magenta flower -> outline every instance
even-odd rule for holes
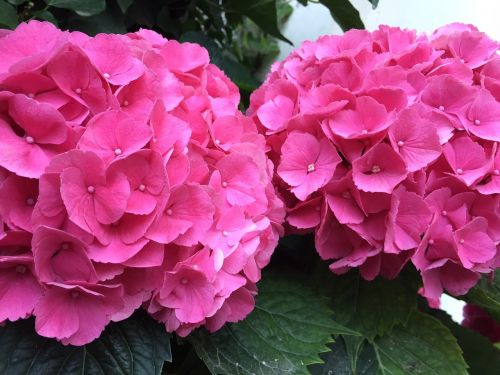
[[[277,170],[278,175],[291,186],[291,190],[299,200],[305,200],[312,193],[327,184],[332,177],[337,166],[341,160],[333,145],[325,138],[319,140],[309,133],[295,132],[291,132],[282,147],[282,158]]]
[[[371,280],[379,275],[393,279],[410,260],[421,273],[424,285],[421,294],[436,301],[444,291],[454,295],[464,294],[476,283],[481,274],[493,272],[498,266],[500,160],[498,146],[499,128],[500,68],[498,53],[499,44],[472,26],[455,23],[441,28],[429,35],[382,25],[374,32],[351,30],[340,36],[324,36],[313,42],[306,42],[282,61],[275,64],[265,82],[251,97],[249,112],[266,138],[270,158],[278,165],[275,176],[276,186],[286,202],[288,233],[314,233],[316,248],[321,258],[330,261],[330,271],[340,274],[357,267],[364,279]],[[324,157],[327,163],[318,163]]]

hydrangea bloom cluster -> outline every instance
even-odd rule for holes
[[[363,277],[369,280],[379,275],[394,278],[407,262],[411,261],[421,273],[424,286],[423,295],[436,300],[444,290],[455,295],[463,294],[475,284],[482,273],[489,273],[499,265],[500,217],[500,67],[499,45],[471,25],[452,24],[436,30],[432,35],[418,35],[413,31],[383,26],[373,32],[353,30],[342,36],[323,36],[315,42],[306,42],[283,61],[274,65],[264,85],[252,94],[250,113],[262,133],[266,134],[270,157],[277,166],[275,181],[286,201],[289,230],[297,232],[314,232],[317,250],[322,259],[333,260],[329,268],[337,274],[358,266]]]
[[[267,264],[276,245],[285,211],[272,186],[273,165],[265,156],[265,140],[251,120],[238,112],[239,96],[237,88],[218,68],[210,64],[207,51],[198,45],[167,40],[154,32],[145,30],[126,35],[98,35],[93,38],[78,32],[62,32],[50,24],[33,21],[19,26],[14,32],[1,32],[0,43],[0,322],[36,316],[36,331],[43,336],[54,337],[65,344],[82,345],[98,337],[108,322],[125,319],[141,306],[170,330],[185,335],[201,324],[214,331],[225,323],[241,320],[252,310],[261,268]]]

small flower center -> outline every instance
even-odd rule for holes
[[[108,73],[103,73],[103,77],[106,79],[109,79],[110,78],[110,74]]]
[[[68,250],[69,248],[69,244],[67,243],[62,243],[61,248],[63,250]]]
[[[95,187],[91,185],[87,187],[87,189],[88,193],[93,194],[95,191]]]
[[[459,242],[460,244],[464,244],[465,242],[465,240],[464,239],[460,239]]]
[[[75,90],[76,94],[80,95],[82,93],[82,89],[80,88],[76,88]]]
[[[215,143],[218,145],[220,145],[221,141],[219,139],[215,139]]]
[[[225,187],[229,186],[228,185],[227,182],[223,181],[225,182],[222,182],[222,186]]]
[[[448,214],[446,210],[444,210],[441,212],[442,216],[447,216],[447,214]]]
[[[375,174],[380,172],[381,170],[380,166],[376,165],[373,165],[371,169],[371,172]]]
[[[35,96],[35,94],[31,93],[30,94],[29,92],[28,97],[33,99]]]
[[[362,134],[367,134],[368,132],[368,130],[364,129],[362,130]]]
[[[114,151],[115,155],[118,156],[122,154],[122,150],[120,148],[116,148]]]
[[[229,235],[228,231],[224,230],[222,233],[223,236],[226,237]]]
[[[167,215],[171,216],[173,212],[171,209],[167,209],[166,212]]]
[[[437,108],[441,111],[444,111],[445,107],[444,109],[444,106],[441,105]]]
[[[144,192],[146,188],[147,187],[143,184],[140,184],[138,188],[141,192]]]
[[[398,146],[400,147],[404,146],[405,142],[404,144],[404,141],[401,141],[401,140],[397,142]]]
[[[127,100],[124,100],[122,104],[122,106],[126,107],[127,105],[128,107],[129,103]]]
[[[308,165],[307,168],[308,173],[314,172],[315,170],[315,165],[316,164],[312,163]]]
[[[481,123],[482,122],[478,119],[474,120],[474,122],[475,125],[480,125]]]
[[[25,141],[29,144],[33,144],[34,142],[34,138],[30,136],[26,136],[25,139]]]
[[[493,174],[497,176],[500,175],[500,170],[499,169],[495,169],[493,172]]]
[[[17,273],[24,274],[26,271],[26,266],[22,265],[17,265],[15,269]]]
[[[350,199],[351,197],[351,196],[350,192],[346,191],[342,193],[342,197],[346,199]]]
[[[186,285],[188,283],[188,279],[186,278],[182,278],[181,281],[182,284]]]
[[[461,175],[459,174],[463,174],[463,169],[459,168],[456,170],[457,174]]]
[[[26,201],[26,205],[31,206],[33,206],[35,203],[35,199],[31,198],[27,198]]]
[[[433,245],[434,245],[435,241],[432,239],[431,238],[428,242],[428,244]]]

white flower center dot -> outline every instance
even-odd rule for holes
[[[138,188],[140,191],[144,192],[146,188],[147,187],[143,184],[140,184]]]
[[[26,271],[26,266],[22,265],[17,265],[15,269],[17,273],[19,273],[24,274]]]
[[[465,240],[464,239],[460,239],[459,242],[460,244],[464,244],[465,242]]]
[[[34,142],[34,138],[30,136],[26,136],[25,139],[26,142],[30,144],[33,144]]]
[[[89,193],[91,194],[95,192],[95,187],[93,186],[88,186],[87,189],[88,193]]]
[[[428,242],[428,244],[433,245],[434,245],[435,241],[432,239],[431,238]]]
[[[222,234],[225,238],[226,237],[230,234],[225,230],[222,232]]]
[[[114,151],[115,155],[118,156],[122,154],[122,150],[120,148],[116,148]]]
[[[493,174],[497,176],[500,175],[500,170],[499,169],[495,169],[493,172]]]
[[[29,206],[33,206],[35,204],[35,200],[33,198],[30,198],[26,199],[26,204]]]
[[[77,94],[81,94],[82,93],[82,89],[80,88],[76,88],[75,91]]]
[[[481,123],[482,122],[478,119],[474,120],[474,122],[475,125],[480,125]]]
[[[218,145],[222,142],[218,139],[215,139],[215,143]]]
[[[367,134],[368,132],[368,130],[364,129],[362,130],[362,134]]]
[[[448,216],[446,215],[448,214],[446,210],[444,210],[440,213],[444,216]]]
[[[441,111],[444,111],[445,107],[444,109],[444,106],[440,105],[442,106],[440,106],[437,108]]]
[[[379,173],[381,170],[380,166],[376,165],[373,165],[371,169],[371,172],[374,173]]]
[[[223,181],[225,182],[222,182],[222,186],[225,187],[229,186],[228,185],[227,182]]]
[[[129,104],[129,103],[126,99],[124,102],[123,100],[122,106],[128,106]]]
[[[108,73],[103,73],[103,77],[107,79],[111,78],[110,77],[110,74]]]
[[[456,170],[457,174],[461,175],[459,174],[463,174],[463,169],[459,168]]]
[[[307,166],[307,170],[308,172],[312,172],[315,171],[315,165],[316,164],[312,163]]]
[[[404,146],[404,141],[401,141],[401,140],[397,142],[398,146],[400,147]]]
[[[168,216],[172,215],[173,211],[171,209],[167,209],[166,211],[167,215],[170,215]]]

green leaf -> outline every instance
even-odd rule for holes
[[[353,28],[360,29],[364,29],[364,25],[356,8],[351,4],[349,0],[320,0],[318,1],[328,8],[334,20],[338,23],[342,30],[346,31]]]
[[[259,26],[264,31],[269,34],[290,44],[292,44],[292,42],[282,35],[278,26],[278,18],[277,13],[276,0],[255,0],[251,1],[231,0],[227,0],[224,4],[225,10],[239,13],[249,18]]]
[[[461,298],[468,302],[479,306],[485,309],[496,320],[500,323],[500,270],[497,270],[493,278],[483,277],[476,286],[472,289],[464,296]]]
[[[78,15],[83,16],[90,16],[98,14],[105,10],[106,6],[105,0],[47,0],[46,3],[51,6],[59,8],[67,9],[75,11]]]
[[[125,13],[130,6],[134,1],[135,0],[117,0],[117,2],[119,6],[123,13]]]
[[[345,275],[339,277],[335,277],[333,281],[322,281],[330,285],[330,294],[334,296],[332,300],[335,320],[361,333],[370,341],[377,335],[383,335],[390,331],[395,324],[406,322],[412,310],[416,308],[417,294],[417,277],[412,269],[407,269],[394,280],[387,280],[380,278],[370,281],[363,281],[358,273],[352,271]]]
[[[212,335],[200,328],[190,336],[190,341],[213,374],[226,374],[231,375],[241,373],[258,375],[263,374],[308,374],[307,365],[321,362],[318,354],[327,350],[326,344],[332,341],[332,334],[357,334],[332,320],[327,300],[296,274],[278,275],[266,274],[259,284],[259,291],[255,309],[244,321],[228,325]]]
[[[16,10],[13,6],[2,0],[0,0],[0,26],[5,26],[10,28],[13,29],[17,26],[18,22],[17,14]]]
[[[57,20],[51,12],[47,10],[41,10],[33,12],[33,16],[37,19],[50,22],[57,26],[58,25],[58,21]]]
[[[378,6],[379,0],[367,0],[372,4],[372,8],[374,9]]]
[[[464,358],[469,367],[469,374],[474,375],[496,375],[500,366],[500,350],[495,347],[487,338],[479,334],[454,322],[448,314],[440,310],[429,309],[429,313],[436,317],[446,326],[447,326],[456,338],[463,352]]]
[[[325,364],[318,364],[310,366],[310,371],[312,375],[349,375],[353,374],[360,375],[375,375],[379,369],[377,359],[373,347],[361,339],[353,337],[340,337],[337,341],[329,346],[331,351],[321,354],[321,358],[324,360]],[[349,349],[348,339],[353,339],[357,340],[356,351],[352,354]]]
[[[150,318],[137,313],[135,316],[119,323],[111,323],[96,341],[83,347],[65,346],[53,340],[47,339],[39,336],[35,333],[32,320],[26,320],[7,324],[5,328],[0,328],[0,373],[5,375],[30,374],[56,374],[75,375],[89,374],[124,375],[161,374],[162,368],[165,361],[171,361],[170,339],[163,326],[155,322]]]
[[[381,374],[396,375],[414,374],[453,375],[467,374],[467,366],[462,356],[462,352],[451,332],[438,320],[429,315],[413,311],[406,325],[396,325],[389,334],[378,338],[374,341],[374,347],[380,367]]]
[[[27,1],[25,0],[7,0],[7,2],[13,5],[16,5],[17,6],[22,4]]]

